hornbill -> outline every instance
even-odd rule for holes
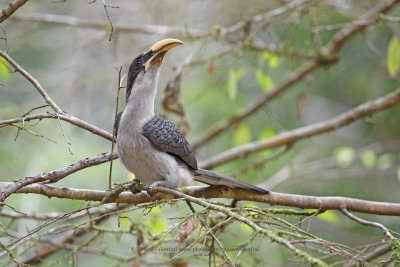
[[[180,131],[173,123],[162,117],[154,115],[154,103],[162,60],[168,50],[184,43],[180,40],[174,39],[164,39],[154,44],[149,51],[142,53],[135,58],[129,68],[126,90],[126,106],[123,112],[119,113],[115,125],[117,132],[117,149],[119,157],[125,167],[131,172],[135,174],[136,180],[147,186],[147,192],[153,195],[152,187],[159,186],[175,189],[190,184],[193,179],[211,185],[222,185],[235,188],[242,188],[257,191],[263,193],[268,193],[268,191],[228,176],[198,168],[195,156],[189,144]],[[138,192],[135,186],[129,188],[133,193]]]

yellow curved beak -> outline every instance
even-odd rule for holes
[[[168,50],[169,51],[172,48],[179,45],[185,44],[181,41],[177,39],[164,39],[160,41],[159,41],[152,46],[150,51],[154,52],[153,53],[152,57],[146,61],[144,65],[145,67],[145,71],[146,71],[152,67],[154,63],[159,62],[161,65],[164,56]]]

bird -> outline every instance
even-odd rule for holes
[[[135,182],[144,184],[148,193],[154,195],[154,187],[163,187],[175,189],[189,185],[194,180],[210,185],[219,185],[256,191],[265,194],[269,191],[228,176],[199,168],[195,155],[186,139],[176,125],[164,117],[154,115],[154,105],[161,65],[165,54],[172,48],[184,43],[177,39],[164,39],[157,42],[146,52],[141,53],[134,59],[129,68],[126,87],[126,104],[124,110],[118,114],[115,122],[117,150],[120,160],[125,167],[135,175]],[[141,191],[131,185],[130,190],[134,193]]]

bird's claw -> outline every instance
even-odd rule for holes
[[[163,187],[167,187],[166,183],[164,182],[166,181],[157,181],[155,182],[154,182],[148,186],[146,188],[147,193],[152,197],[153,197],[159,192],[154,191],[154,187],[158,187],[162,186]]]
[[[128,189],[133,193],[131,194],[136,194],[141,192],[140,187],[139,189],[140,183],[140,181],[135,179],[136,180],[133,180],[131,184],[128,185]]]
[[[154,191],[153,188],[155,186],[151,185],[146,187],[147,194],[151,196],[152,197],[153,197],[158,193]]]

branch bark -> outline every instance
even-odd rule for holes
[[[286,91],[286,90],[319,67],[325,67],[333,64],[337,62],[338,54],[345,43],[349,38],[366,28],[376,21],[376,17],[381,13],[387,11],[400,1],[398,0],[392,0],[388,1],[383,1],[365,14],[359,19],[370,23],[366,24],[354,24],[339,31],[332,39],[322,50],[323,53],[319,59],[311,59],[302,65],[284,80],[278,84],[269,92],[260,97],[258,101],[245,108],[240,110],[230,118],[222,120],[211,126],[207,133],[194,142],[192,146],[194,150],[204,145],[222,133],[226,129],[242,121],[258,111],[270,101]]]
[[[7,8],[3,9],[1,12],[0,19],[0,23],[7,19],[10,15],[11,15],[19,8],[25,4],[28,0],[14,0],[13,2],[9,4]]]
[[[258,141],[239,146],[223,152],[200,163],[201,168],[209,169],[230,161],[247,156],[253,153],[263,150],[277,147],[288,144],[292,145],[298,141],[306,138],[338,129],[351,123],[359,119],[373,114],[380,111],[391,107],[400,103],[400,89],[399,89],[375,100],[364,103],[339,115],[328,120],[295,129],[268,139]]]
[[[317,209],[321,211],[330,210],[343,210],[344,207],[347,211],[381,215],[400,216],[400,203],[394,203],[371,201],[345,197],[337,197],[333,196],[327,197],[310,196],[272,192],[268,194],[264,194],[237,188],[231,188],[220,186],[193,186],[182,189],[182,192],[192,197],[199,198],[222,198],[252,201],[274,205],[293,207],[304,209]],[[15,193],[27,193],[40,194],[45,196],[78,200],[95,201],[103,201],[109,195],[108,191],[67,188],[61,188],[39,184],[33,184],[20,189]],[[121,192],[118,196],[108,197],[105,202],[129,203],[134,204],[144,203],[162,200],[174,199],[174,196],[166,194],[158,194],[151,198],[145,191],[134,195],[129,192]],[[14,183],[6,182],[1,182],[0,187],[2,191],[7,190]]]
[[[34,183],[45,182],[52,183],[56,182],[65,177],[80,170],[103,163],[109,161],[111,157],[111,153],[104,153],[97,156],[81,160],[75,163],[63,168],[49,172],[46,172],[33,177],[27,177],[23,179],[17,180],[14,182],[8,184],[11,185],[6,188],[2,187],[0,191],[0,204],[9,196],[21,188]],[[114,154],[113,157],[114,159],[118,158],[118,154]]]

